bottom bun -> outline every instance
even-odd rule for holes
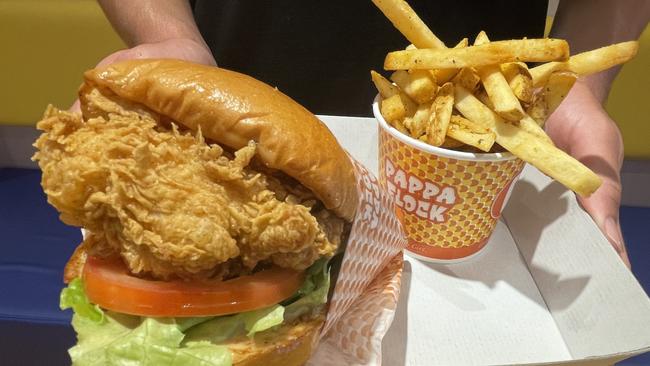
[[[232,353],[233,361],[233,366],[300,366],[306,364],[314,350],[318,340],[319,334],[325,319],[325,306],[320,313],[311,320],[303,321],[296,321],[290,324],[283,325],[277,329],[259,333],[252,338],[244,336],[231,340],[226,344]]]

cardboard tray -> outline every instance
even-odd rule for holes
[[[621,360],[650,350],[650,299],[587,214],[578,205],[574,195],[533,168],[526,167],[487,247],[480,256],[468,261],[451,265],[430,264],[406,256],[400,299],[394,321],[383,342],[383,365],[530,365],[535,364],[610,365]],[[375,119],[320,116],[346,149],[373,172],[377,172],[377,127]]]

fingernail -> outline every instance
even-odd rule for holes
[[[614,218],[610,216],[605,219],[604,223],[605,235],[615,248],[618,253],[625,253],[625,248],[623,242],[622,234],[620,228],[620,226]]]

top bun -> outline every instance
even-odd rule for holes
[[[243,148],[251,139],[257,143],[257,156],[266,167],[279,170],[292,177],[311,190],[327,208],[348,221],[353,220],[358,200],[353,166],[350,159],[324,124],[306,109],[278,90],[249,76],[220,68],[201,65],[179,60],[164,59],[160,60],[129,60],[87,71],[84,75],[86,86],[81,89],[82,94],[93,87],[103,90],[107,89],[122,99],[144,105],[153,111],[193,130],[200,128],[204,136],[222,145],[235,149]]]

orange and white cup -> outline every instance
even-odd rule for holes
[[[373,102],[373,113],[379,124],[379,178],[381,186],[394,198],[395,208],[408,238],[407,252],[416,258],[434,262],[455,262],[467,259],[479,253],[486,245],[494,229],[515,182],[523,169],[524,162],[508,152],[500,153],[475,153],[456,151],[432,146],[402,133],[389,125],[382,116],[379,109],[379,98]]]

